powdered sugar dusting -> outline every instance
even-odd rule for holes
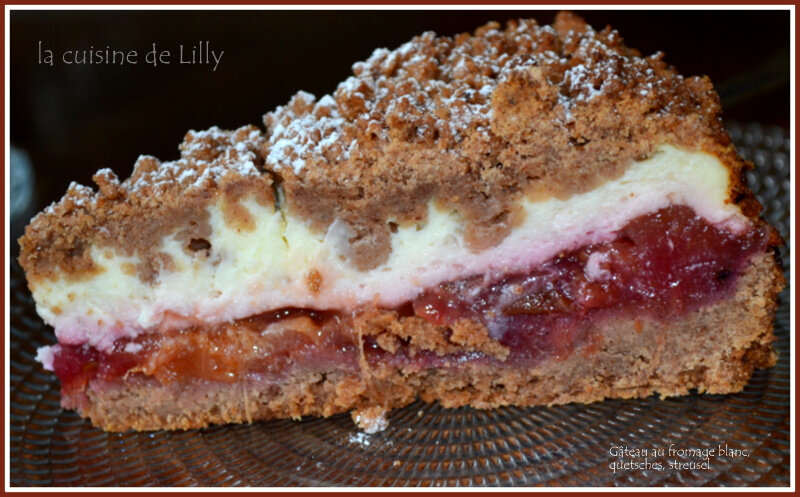
[[[317,103],[314,95],[304,92],[298,92],[286,106],[278,108],[275,112],[280,115],[272,127],[269,141],[271,145],[265,163],[275,169],[291,168],[297,176],[301,172],[310,156],[337,161],[348,160],[350,148],[339,144],[341,130],[346,122],[339,112],[337,102],[329,95],[325,95]]]
[[[366,434],[374,434],[384,430],[388,427],[388,421],[386,418],[386,411],[385,407],[375,406],[360,409],[351,413],[351,416],[355,424]]]
[[[140,157],[136,164],[133,176],[126,183],[130,190],[134,191],[144,188],[160,190],[177,186],[186,189],[195,189],[206,188],[218,182],[225,176],[255,177],[261,174],[256,165],[258,158],[256,152],[261,140],[261,132],[253,127],[245,127],[234,132],[224,131],[215,126],[207,130],[201,131],[190,130],[181,146],[181,157],[178,161],[160,162],[154,158],[146,156]]]
[[[203,131],[189,131],[180,147],[181,156],[178,160],[163,162],[152,156],[143,155],[137,159],[132,176],[121,183],[112,169],[105,168],[98,170],[93,178],[100,191],[72,182],[62,199],[45,209],[40,215],[58,215],[57,211],[64,213],[82,210],[87,212],[96,209],[99,197],[114,198],[128,197],[151,198],[167,194],[173,196],[197,193],[213,188],[227,180],[240,181],[263,176],[259,166],[262,161],[259,156],[259,150],[263,143],[263,136],[260,130],[254,126],[246,126],[233,131],[222,130],[216,126]]]
[[[433,141],[443,153],[457,154],[471,137],[486,143],[494,138],[491,125],[493,96],[498,85],[525,71],[540,71],[558,95],[556,102],[562,110],[561,124],[573,121],[576,107],[589,105],[599,97],[628,88],[642,99],[650,96],[659,80],[647,60],[623,51],[618,33],[608,29],[599,33],[583,23],[561,33],[551,26],[540,26],[531,20],[512,21],[504,31],[494,22],[477,30],[475,36],[437,37],[429,31],[394,50],[379,48],[365,61],[353,64],[354,75],[339,85],[333,95],[326,95],[318,100],[310,93],[300,92],[286,105],[264,116],[268,131],[266,167],[280,172],[290,170],[297,176],[313,166],[328,166],[359,157],[359,148],[392,141],[428,143]]]
[[[371,445],[372,439],[371,441],[371,436],[363,432],[357,432],[349,435],[348,442],[351,444],[358,445],[363,447],[367,447]]]
[[[72,211],[76,209],[92,209],[96,204],[95,192],[90,187],[79,184],[73,181],[70,184],[64,196],[60,201],[52,203],[41,212],[34,217],[33,221],[42,216],[46,216],[57,215],[56,212],[59,208],[66,211]],[[100,171],[106,171],[111,172],[107,168]]]

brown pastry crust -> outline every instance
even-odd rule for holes
[[[20,240],[22,264],[30,282],[65,275],[75,278],[91,277],[95,268],[86,251],[94,244],[142,258],[137,272],[144,281],[154,281],[160,271],[171,269],[169,256],[159,250],[162,237],[179,229],[189,245],[208,234],[205,206],[220,196],[230,199],[233,223],[239,215],[243,228],[251,225],[235,201],[246,193],[256,193],[265,204],[274,201],[273,186],[283,189],[287,209],[321,231],[339,217],[352,228],[350,260],[359,270],[374,268],[389,257],[391,227],[399,223],[422,223],[430,200],[458,211],[466,223],[465,238],[475,251],[499,243],[518,221],[517,202],[523,195],[569,196],[621,175],[632,160],[645,158],[662,142],[714,153],[732,170],[731,201],[740,202],[748,216],[756,216],[761,208],[741,183],[742,164],[721,124],[719,99],[707,77],[682,78],[656,54],[645,58],[625,46],[615,30],[594,31],[576,15],[561,13],[552,26],[539,26],[532,20],[510,22],[504,30],[496,22],[453,38],[425,33],[394,51],[378,50],[365,62],[354,65],[354,76],[341,84],[333,95],[319,100],[300,92],[287,105],[265,115],[266,136],[249,126],[232,132],[190,132],[181,146],[181,160],[163,163],[149,157],[140,159],[131,178],[121,183],[106,169],[94,177],[100,191],[73,185],[62,200],[36,217]],[[251,160],[260,174],[240,166]]]
[[[173,383],[165,387],[153,379],[134,374],[117,383],[90,382],[87,389],[88,403],[65,398],[65,407],[74,407],[100,427],[110,431],[196,428],[213,424],[316,415],[326,416],[354,409],[361,411],[404,406],[418,398],[429,402],[438,401],[447,408],[465,405],[487,408],[513,404],[523,406],[597,401],[606,398],[635,398],[657,393],[663,396],[682,395],[693,389],[710,393],[728,393],[742,390],[755,368],[772,366],[777,358],[770,344],[775,340],[772,329],[777,296],[783,280],[772,254],[766,253],[755,257],[738,283],[734,296],[670,321],[620,319],[595,322],[590,334],[595,338],[563,360],[550,360],[530,368],[510,365],[501,360],[468,362],[437,369],[407,368],[389,364],[372,365],[366,376],[356,367],[342,365],[322,371],[295,371],[283,382],[209,383],[202,386]],[[361,332],[376,335],[387,333],[403,337],[415,336],[421,328],[416,318],[381,320],[379,315],[371,315],[360,326]],[[469,343],[463,349],[475,350]]]
[[[504,361],[509,355],[509,349],[489,336],[489,332],[483,324],[467,319],[460,319],[451,326],[434,325],[422,318],[414,316],[401,317],[397,311],[375,309],[360,313],[355,321],[354,325],[361,337],[373,337],[380,348],[393,354],[402,347],[411,358],[421,351],[428,351],[440,356],[462,352],[479,352],[487,356],[493,357]]]

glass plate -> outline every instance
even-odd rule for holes
[[[54,342],[53,331],[38,318],[19,267],[13,262],[11,282],[10,401],[11,485],[16,486],[116,485],[135,486],[214,485],[295,486],[381,485],[402,486],[539,485],[580,486],[701,486],[734,485],[782,486],[789,485],[790,451],[789,288],[782,293],[776,328],[779,362],[774,368],[757,371],[743,392],[733,395],[695,395],[670,399],[614,400],[585,405],[526,408],[510,407],[484,411],[469,408],[449,409],[419,402],[389,414],[390,428],[374,436],[358,432],[348,414],[296,422],[283,420],[189,431],[115,434],[100,432],[73,412],[59,408],[59,381],[34,361],[36,347]],[[765,216],[789,240],[789,141],[783,129],[727,123],[741,154],[756,165],[748,180],[766,209]],[[789,247],[785,247],[782,254],[788,280]],[[669,468],[670,460],[682,464],[684,468]]]

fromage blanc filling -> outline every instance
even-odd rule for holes
[[[117,339],[189,325],[222,323],[280,308],[350,309],[371,304],[392,309],[440,283],[480,274],[500,275],[528,270],[564,251],[609,240],[631,219],[673,205],[685,205],[711,224],[737,233],[749,223],[736,206],[728,201],[730,172],[715,156],[702,152],[690,152],[664,144],[648,159],[633,162],[621,177],[608,181],[592,191],[566,198],[534,198],[521,200],[523,219],[499,245],[474,253],[463,239],[464,223],[455,212],[447,212],[431,204],[424,224],[398,226],[391,239],[392,250],[387,262],[369,271],[358,271],[346,258],[348,227],[335,221],[325,233],[315,233],[301,220],[282,210],[247,199],[241,202],[256,222],[253,230],[243,230],[227,224],[220,205],[209,205],[211,233],[205,240],[195,240],[191,251],[175,236],[164,236],[162,250],[171,256],[175,267],[162,273],[154,283],[143,282],[131,268],[139,262],[100,245],[91,248],[92,259],[100,269],[94,277],[78,281],[63,279],[37,281],[32,287],[38,311],[55,329],[60,343],[76,345],[86,343],[101,350],[109,349]],[[601,261],[593,261],[589,268],[591,278],[603,278]]]

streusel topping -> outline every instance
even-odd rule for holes
[[[132,177],[120,183],[112,172],[102,169],[94,178],[100,191],[73,184],[63,199],[36,217],[21,240],[23,265],[32,279],[64,272],[78,277],[92,272],[88,245],[110,246],[141,257],[140,277],[149,282],[171,265],[167,255],[159,251],[160,239],[180,229],[191,240],[208,235],[207,205],[220,195],[236,199],[246,192],[257,192],[264,204],[280,200],[291,215],[304,219],[316,230],[325,230],[337,219],[349,229],[350,261],[363,271],[385,262],[391,249],[391,230],[399,224],[424,223],[430,202],[457,212],[465,222],[465,240],[476,251],[499,243],[521,218],[517,202],[524,196],[556,196],[564,199],[620,176],[633,160],[646,158],[663,142],[716,154],[732,169],[732,200],[740,201],[742,165],[721,125],[719,99],[707,77],[684,78],[663,62],[661,53],[646,57],[625,46],[615,29],[594,30],[575,15],[562,12],[552,26],[538,26],[534,20],[511,21],[503,30],[496,22],[454,37],[437,37],[430,31],[392,51],[378,48],[368,60],[353,65],[353,74],[331,94],[318,99],[303,91],[265,117],[266,134],[251,126],[231,132],[214,129],[186,134],[179,161],[161,163],[153,157],[140,157]]]
[[[254,195],[265,206],[274,202],[270,176],[263,173],[260,151],[264,135],[254,126],[246,126],[234,131],[223,131],[215,127],[205,131],[189,131],[180,147],[182,158],[171,162],[161,162],[152,156],[140,156],[136,163],[131,177],[121,182],[110,169],[100,169],[93,178],[99,191],[72,182],[64,197],[35,217],[20,240],[22,251],[20,260],[30,279],[47,278],[59,272],[79,278],[91,276],[96,268],[89,254],[90,244],[113,247],[125,255],[139,255],[142,262],[137,269],[142,280],[151,281],[162,271],[171,268],[170,257],[159,250],[164,235],[174,233],[189,246],[190,240],[201,240],[210,235],[208,214],[204,206],[220,195],[233,207],[245,193]]]
[[[646,58],[625,47],[618,33],[610,28],[597,32],[575,15],[561,13],[553,26],[540,26],[531,20],[511,21],[504,30],[492,22],[474,33],[448,38],[426,33],[392,51],[378,48],[366,62],[354,64],[354,75],[339,85],[335,93],[318,99],[300,91],[288,104],[264,116],[268,134],[264,146],[265,166],[280,176],[289,208],[323,230],[338,217],[353,226],[358,266],[366,270],[385,261],[389,250],[389,223],[423,222],[429,200],[458,211],[467,222],[466,240],[477,250],[498,243],[517,221],[516,202],[522,195],[537,194],[567,197],[621,175],[631,160],[645,158],[659,143],[670,142],[690,148],[704,148],[726,157],[734,168],[739,168],[719,121],[719,100],[707,77],[683,78],[661,60],[661,53]]]

